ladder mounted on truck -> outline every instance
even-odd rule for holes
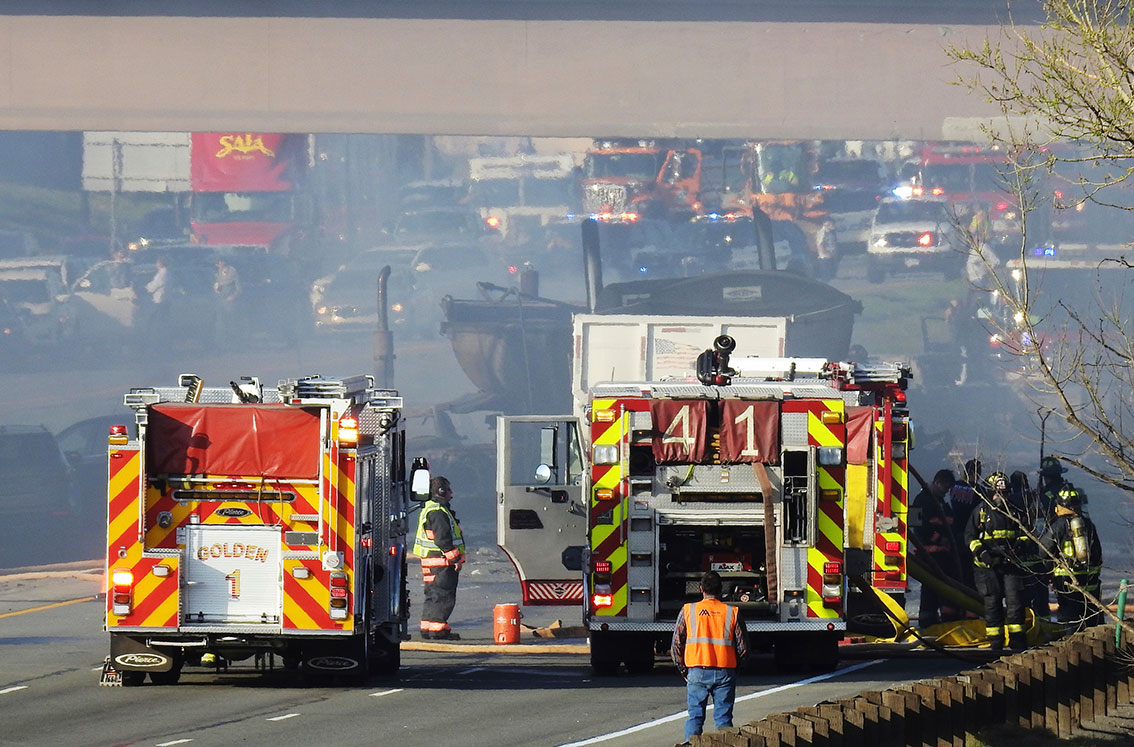
[[[832,362],[823,358],[731,357],[736,342],[730,335],[721,335],[715,339],[713,349],[705,351],[698,356],[696,367],[698,379],[705,385],[728,385],[736,378],[770,381],[823,380],[835,382],[840,387],[870,388],[876,385],[895,385],[904,390],[913,373],[907,364],[899,363],[884,363],[867,365],[850,362]]]

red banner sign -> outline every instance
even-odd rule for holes
[[[774,401],[750,401],[729,399],[721,402],[720,454],[722,463],[779,463],[779,404]]]
[[[267,134],[261,133],[192,133],[190,157],[191,167],[191,189],[197,192],[231,192],[286,191],[292,188],[292,162],[303,156],[296,146],[304,140],[302,135]]]
[[[847,426],[846,424],[847,438],[846,453],[847,463],[853,465],[867,465],[873,422],[873,408],[869,406],[853,406],[846,409]]]
[[[705,460],[706,447],[708,402],[703,400],[652,400],[650,406],[654,430],[652,450],[655,461],[660,464],[687,463],[701,463]]]

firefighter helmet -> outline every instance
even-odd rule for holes
[[[994,472],[985,479],[985,484],[987,488],[995,492],[1006,493],[1008,484],[1007,476],[1002,472]]]
[[[1062,465],[1057,457],[1051,456],[1045,456],[1041,461],[1040,474],[1046,477],[1054,477],[1067,472],[1067,468]]]
[[[1083,501],[1083,496],[1081,491],[1070,483],[1066,483],[1058,492],[1056,496],[1056,503],[1060,506],[1077,511],[1081,508]]]

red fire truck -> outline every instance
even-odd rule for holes
[[[279,658],[285,668],[359,678],[372,672],[393,673],[400,666],[400,641],[407,637],[408,597],[406,582],[407,488],[400,398],[396,392],[375,388],[371,377],[292,379],[270,390],[251,377],[217,388],[204,387],[199,377],[183,374],[177,387],[138,387],[124,396],[133,414],[133,428],[113,426],[109,436],[106,628],[112,648],[104,669],[103,684],[139,685],[148,674],[154,684],[175,684],[184,666],[214,665],[254,658],[257,668],[270,668]]]
[[[699,599],[698,582],[703,571],[718,570],[725,581],[724,599],[742,610],[755,646],[773,650],[778,666],[830,669],[837,665],[839,644],[862,597],[849,584],[902,598],[906,590],[907,453],[911,434],[904,390],[911,373],[902,363],[869,367],[810,358],[728,358],[735,342],[725,334],[701,355],[667,343],[665,328],[641,348],[654,367],[678,372],[661,379],[598,381],[576,395],[576,417],[517,416],[498,419],[498,540],[517,568],[525,605],[579,604],[590,635],[592,666],[597,673],[614,673],[623,663],[631,672],[650,670],[657,651],[664,651],[683,604]],[[576,358],[600,354],[576,330]]]

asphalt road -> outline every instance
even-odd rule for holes
[[[280,671],[262,673],[239,663],[226,672],[187,668],[178,686],[98,687],[100,666],[109,646],[102,624],[98,573],[83,572],[98,565],[81,563],[40,573],[0,576],[0,720],[4,725],[0,743],[16,745],[152,745],[163,747],[178,744],[396,744],[403,747],[452,743],[523,745],[669,745],[681,741],[685,687],[671,664],[661,659],[650,676],[592,677],[583,639],[543,643],[527,635],[519,646],[495,649],[490,642],[491,582],[463,581],[455,627],[462,632],[463,641],[428,651],[413,642],[407,644],[399,677],[375,678],[364,686],[339,686]],[[735,714],[737,724],[760,719],[766,715],[907,681],[953,674],[971,665],[950,659],[881,660],[865,654],[847,660],[837,673],[802,678],[773,673],[770,658],[757,658],[755,669],[742,675]]]

